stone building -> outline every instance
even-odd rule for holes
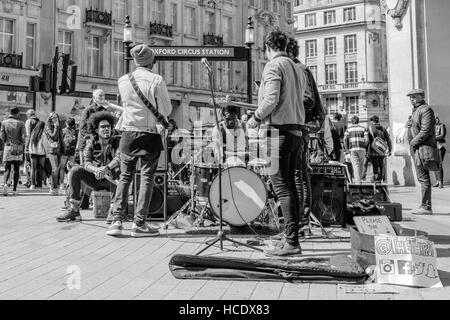
[[[290,0],[150,0],[65,0],[61,1],[51,0],[22,1],[0,0],[0,111],[0,116],[10,104],[18,104],[25,109],[34,107],[44,118],[51,110],[51,95],[46,93],[35,94],[28,92],[29,77],[36,74],[41,63],[50,63],[57,45],[62,53],[70,53],[72,59],[78,66],[77,92],[71,96],[57,96],[56,111],[64,116],[77,115],[90,101],[91,92],[98,87],[107,91],[107,98],[113,101],[117,99],[117,79],[124,74],[124,58],[123,33],[126,15],[130,15],[134,43],[145,43],[151,46],[244,46],[248,15],[253,17],[256,34],[256,42],[252,49],[254,79],[259,79],[265,64],[262,40],[264,34],[271,26],[278,26],[286,30],[293,30],[292,5]],[[163,75],[167,82],[174,109],[173,117],[181,127],[192,128],[193,122],[201,119],[207,122],[213,119],[212,109],[208,107],[210,98],[208,77],[200,62],[180,61],[170,62],[158,62],[154,70]],[[246,101],[246,62],[213,62],[217,95],[232,94],[242,101]]]
[[[384,125],[389,126],[389,104],[388,100],[386,35],[385,26],[385,15],[381,13],[379,1],[375,0],[294,0],[295,32],[300,48],[300,60],[309,66],[315,76],[322,99],[329,113],[339,112],[347,114],[349,121],[353,115],[358,115],[363,123],[373,115],[378,115]]]

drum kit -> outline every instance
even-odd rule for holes
[[[224,222],[233,227],[245,227],[257,222],[265,223],[274,222],[277,229],[280,229],[280,212],[269,176],[270,162],[263,159],[254,159],[247,164],[238,157],[229,157],[223,165],[222,175],[222,218]],[[186,166],[190,172],[190,199],[179,211],[172,215],[166,223],[166,229],[181,214],[190,216],[194,222],[194,227],[202,227],[206,218],[218,221],[220,213],[219,170],[219,165],[215,163],[206,163],[197,160],[198,156],[193,156]]]

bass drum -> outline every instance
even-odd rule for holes
[[[243,167],[233,167],[222,171],[222,210],[223,220],[232,226],[239,227],[245,226],[256,220],[263,212],[266,206],[268,198],[265,184],[257,174]],[[209,191],[209,201],[215,216],[219,218],[220,212],[219,176],[216,176]]]

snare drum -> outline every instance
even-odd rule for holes
[[[213,180],[218,174],[219,170],[217,165],[209,164],[203,164],[201,165],[199,164],[194,166],[194,184],[200,198],[208,198],[210,188]]]
[[[264,183],[260,177],[255,173],[243,167],[233,167],[227,169],[222,172],[222,212],[223,220],[232,226],[245,226],[256,220],[263,212],[266,206],[268,199],[267,191]],[[218,218],[220,214],[219,176],[216,176],[209,191],[209,202],[214,213]]]

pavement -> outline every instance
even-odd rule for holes
[[[416,188],[390,187],[391,200],[403,203],[403,227],[425,231],[436,245],[438,256],[438,269],[443,288],[422,289],[399,286],[366,284],[361,285],[248,281],[178,280],[173,277],[168,268],[169,259],[175,254],[193,254],[205,246],[206,241],[214,238],[215,234],[208,233],[188,234],[181,230],[163,231],[159,238],[135,239],[128,237],[131,222],[125,225],[125,235],[120,238],[112,238],[104,235],[108,227],[104,221],[95,220],[91,210],[81,212],[84,219],[82,223],[56,223],[55,216],[59,215],[64,196],[50,196],[46,190],[31,192],[21,189],[16,197],[0,197],[0,299],[96,300],[100,299],[137,300],[432,300],[450,300],[450,187],[443,189],[433,189],[434,216],[413,216],[409,211],[417,207],[420,199],[420,190]],[[328,239],[321,237],[320,229],[313,229],[314,237],[302,241],[303,256],[329,256],[337,254],[351,254],[348,229],[326,229],[340,238]],[[235,247],[225,241],[224,252],[216,247],[209,249],[204,255],[263,259],[262,253],[243,247]],[[243,241],[254,237],[250,234],[236,240]]]

